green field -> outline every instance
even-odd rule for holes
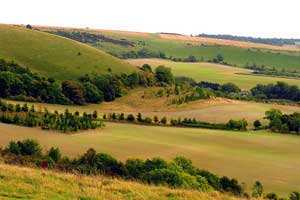
[[[154,127],[124,124],[106,123],[107,126],[103,129],[79,133],[75,135],[70,135],[44,131],[39,129],[0,124],[0,145],[5,146],[10,140],[19,140],[29,138],[37,139],[45,149],[55,146],[59,147],[64,154],[71,156],[77,156],[81,154],[91,147],[95,148],[98,151],[108,153],[122,160],[133,157],[142,158],[156,157],[159,156],[163,158],[170,159],[179,155],[191,158],[196,166],[210,170],[218,174],[225,175],[238,178],[241,181],[246,183],[247,189],[251,189],[252,184],[255,180],[259,180],[265,185],[266,191],[275,191],[281,195],[285,195],[294,190],[299,190],[300,180],[300,161],[299,154],[300,136],[285,135],[261,132],[245,132],[223,131],[199,129],[161,127]]]
[[[122,57],[122,54],[131,51],[138,51],[142,49],[146,49],[153,52],[161,52],[165,53],[167,57],[179,58],[184,59],[191,55],[195,56],[199,60],[211,60],[215,58],[218,53],[222,54],[227,63],[241,67],[245,66],[247,63],[251,65],[255,63],[255,64],[260,66],[263,65],[270,68],[274,67],[295,70],[293,69],[300,70],[300,52],[298,51],[275,50],[269,49],[264,49],[248,46],[250,47],[226,46],[222,45],[210,44],[204,41],[204,42],[184,40],[168,39],[163,38],[158,34],[134,33],[127,32],[92,30],[80,30],[83,32],[90,32],[96,34],[101,34],[118,40],[125,39],[135,43],[134,47],[129,47],[116,44],[110,42],[102,41],[91,45],[117,56]],[[58,30],[56,28],[49,30]],[[66,29],[72,31],[72,29]]]
[[[236,84],[243,89],[249,89],[253,87],[258,83],[263,84],[274,83],[278,81],[281,81],[300,86],[300,79],[293,79],[272,77],[260,76],[248,75],[244,75],[252,72],[246,69],[233,67],[229,67],[227,66],[209,63],[189,63],[175,62],[166,60],[158,59],[128,59],[127,62],[131,64],[136,66],[140,66],[146,63],[156,67],[159,65],[164,65],[172,68],[172,72],[173,72],[175,76],[183,76],[190,77],[198,81],[204,81],[220,83],[232,82]],[[237,74],[242,72],[243,74]]]
[[[4,59],[8,61],[13,61],[26,67],[29,67],[32,71],[37,72],[46,77],[52,77],[61,80],[77,78],[87,73],[107,73],[107,69],[111,68],[113,72],[117,73],[126,72],[130,72],[134,69],[128,64],[100,50],[81,43],[76,42],[68,39],[43,32],[10,25],[0,25],[0,58]]]
[[[4,200],[9,199],[30,199],[39,200],[43,199],[60,200],[70,199],[87,200],[140,200],[217,200],[236,200],[240,199],[225,194],[221,194],[217,192],[201,192],[189,190],[176,189],[172,189],[164,187],[157,187],[126,181],[104,177],[79,176],[75,175],[59,173],[45,170],[32,169],[6,165],[0,163],[0,199]]]

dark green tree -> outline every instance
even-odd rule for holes
[[[82,86],[77,82],[71,80],[67,80],[62,82],[62,91],[65,95],[67,97],[73,102],[76,104],[80,105],[84,105],[85,104],[84,93]]]

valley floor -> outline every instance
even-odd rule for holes
[[[188,118],[196,118],[197,120],[214,123],[226,123],[231,119],[246,119],[251,127],[253,122],[256,119],[263,120],[266,111],[272,108],[280,109],[284,113],[300,112],[300,106],[279,105],[277,104],[252,102],[246,101],[240,101],[220,98],[209,100],[200,100],[180,105],[169,105],[167,96],[161,98],[155,97],[155,88],[146,88],[148,89],[139,88],[131,91],[126,95],[112,102],[106,102],[98,105],[94,104],[86,106],[71,106],[35,103],[28,103],[29,106],[34,105],[36,109],[42,111],[46,108],[50,111],[57,111],[62,112],[68,109],[72,112],[78,111],[81,112],[93,113],[95,109],[101,117],[104,114],[110,114],[114,112],[118,113],[133,114],[137,115],[139,111],[144,116],[152,117],[156,115],[160,118],[166,116],[169,120],[172,118],[176,119],[180,117],[181,119]],[[6,100],[2,100],[15,104],[22,104],[25,102],[21,102]]]
[[[267,192],[275,191],[281,195],[286,195],[292,191],[299,191],[300,179],[300,148],[300,137],[293,135],[287,135],[264,132],[246,132],[224,131],[201,129],[184,128],[147,126],[113,123],[106,123],[106,128],[71,135],[42,130],[37,128],[31,128],[2,124],[0,124],[0,146],[6,146],[10,140],[21,140],[29,138],[38,140],[44,149],[48,149],[53,146],[57,146],[61,149],[63,154],[70,156],[78,156],[91,147],[100,152],[108,153],[119,159],[124,160],[128,158],[144,158],[161,157],[166,159],[170,159],[179,156],[184,156],[192,159],[195,165],[201,168],[207,169],[218,174],[236,178],[241,182],[245,182],[248,190],[250,190],[254,181],[259,180],[263,183]]]

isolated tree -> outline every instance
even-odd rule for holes
[[[174,80],[173,75],[170,68],[166,67],[161,65],[162,66],[158,66],[155,71],[155,75],[157,79],[159,82],[172,83]]]
[[[258,130],[262,125],[260,121],[259,120],[255,120],[253,124],[255,128],[255,130]]]
[[[220,63],[224,61],[224,59],[223,55],[219,53],[220,54],[217,54],[216,58],[214,60],[215,62]]]
[[[152,69],[150,65],[148,64],[144,64],[142,67],[142,69],[147,71],[152,72]]]
[[[26,27],[28,29],[32,29],[32,26],[29,24],[27,24]]]
[[[300,193],[298,192],[292,192],[289,197],[290,200],[300,200]]]
[[[119,116],[119,120],[123,121],[124,119],[125,121],[125,117],[124,113],[121,113]]]
[[[131,122],[133,122],[135,119],[134,115],[130,114],[127,116],[127,120]]]
[[[253,186],[252,191],[252,196],[256,198],[262,197],[263,193],[263,185],[258,181],[256,181]]]
[[[142,114],[139,112],[137,116],[137,121],[139,122],[143,122]]]
[[[265,195],[265,199],[270,200],[278,200],[278,197],[276,193],[269,193]]]
[[[84,96],[85,100],[90,103],[99,103],[103,101],[104,100],[103,95],[101,90],[100,90],[93,84],[87,82],[83,84]]]
[[[163,124],[167,124],[167,118],[165,117],[164,116],[161,120],[162,125]]]
[[[84,95],[84,91],[81,85],[77,82],[70,80],[65,80],[67,81],[63,81],[62,86],[62,91],[65,95],[67,97],[73,102],[76,104],[80,105],[84,105],[85,103]]]
[[[48,153],[48,156],[52,158],[54,162],[58,163],[56,162],[60,161],[61,157],[61,153],[59,149],[57,148],[51,147],[51,148]]]
[[[92,115],[93,118],[96,119],[98,118],[98,114],[96,110],[95,110]]]
[[[232,83],[226,83],[221,86],[221,90],[226,93],[234,93],[241,92],[241,90],[236,84]]]
[[[159,122],[159,120],[157,116],[154,116],[154,122],[157,123]]]

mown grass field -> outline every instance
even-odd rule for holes
[[[224,131],[201,129],[184,128],[162,127],[152,127],[137,125],[106,123],[106,128],[71,135],[44,131],[40,129],[0,124],[0,145],[5,146],[10,140],[20,140],[28,138],[38,139],[44,149],[48,149],[52,146],[56,146],[60,148],[64,154],[71,156],[77,156],[83,153],[90,147],[95,148],[97,151],[111,154],[119,159],[124,160],[127,158],[142,158],[161,157],[166,159],[170,159],[176,156],[184,156],[192,159],[195,165],[201,168],[207,169],[218,174],[238,178],[241,182],[245,182],[249,191],[254,181],[259,180],[263,183],[267,192],[274,191],[282,195],[286,195],[293,190],[300,190],[300,171],[299,173],[300,162],[299,153],[300,137],[292,135],[285,135],[263,132],[246,132]]]
[[[251,71],[246,69],[226,66],[217,64],[207,63],[191,63],[175,62],[166,60],[158,59],[128,59],[127,62],[133,65],[137,66],[141,66],[146,63],[152,66],[156,67],[160,65],[164,65],[171,68],[175,76],[183,76],[190,77],[197,81],[205,81],[218,83],[222,84],[223,83],[232,82],[236,84],[241,88],[245,90],[249,90],[250,89],[259,83],[261,84],[276,83],[277,81],[281,81],[300,86],[300,79],[294,79],[271,77],[263,76],[245,75],[251,73]]]
[[[113,73],[130,72],[134,70],[130,65],[100,50],[84,44],[80,43],[61,37],[43,32],[10,25],[4,25],[0,24],[0,58],[4,59],[8,61],[13,61],[25,67],[29,67],[32,71],[37,72],[44,76],[55,78],[59,80],[74,79],[82,76],[87,73],[107,73],[108,68],[111,68]]]
[[[263,65],[270,68],[274,67],[282,69],[300,70],[300,53],[299,49],[292,49],[284,47],[271,46],[262,44],[244,43],[233,41],[227,41],[204,38],[200,38],[165,34],[159,34],[141,33],[121,31],[96,30],[86,29],[79,29],[52,27],[44,27],[43,30],[52,30],[63,29],[67,31],[79,31],[100,34],[116,39],[125,39],[135,43],[135,47],[127,47],[107,42],[99,42],[94,46],[112,54],[120,56],[125,52],[136,51],[143,49],[155,52],[161,52],[165,53],[167,57],[179,58],[184,59],[191,55],[195,56],[198,59],[211,60],[215,58],[218,53],[222,54],[227,63],[241,67],[245,66],[247,63],[251,65],[255,63],[255,64],[260,66]]]
[[[49,171],[25,168],[0,164],[0,198],[4,200],[9,199],[28,199],[39,200],[44,199],[63,200],[68,199],[91,200],[163,200],[236,200],[240,199],[216,192],[201,192],[175,189],[171,189],[164,187],[157,187],[140,184],[128,181],[126,182],[121,180],[104,177],[94,177],[80,176]]]

